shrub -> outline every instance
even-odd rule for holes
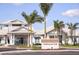
[[[41,49],[41,44],[39,43],[35,43],[37,44],[33,44],[32,48],[33,50],[37,50]]]
[[[41,45],[41,43],[34,43],[36,44],[32,44],[35,45]]]

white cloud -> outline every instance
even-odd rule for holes
[[[62,15],[71,17],[78,16],[79,16],[79,9],[70,9],[72,10],[68,10],[62,13]]]
[[[13,3],[13,5],[19,6],[23,4],[24,3]]]

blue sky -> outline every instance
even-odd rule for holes
[[[66,23],[68,23],[73,22],[71,23],[79,22],[78,19],[79,21],[79,4],[75,3],[69,3],[71,4],[65,3],[66,4],[62,3],[61,4],[59,3],[54,3],[54,4],[51,9],[47,17],[47,28],[53,25],[53,20],[58,20],[56,19],[64,21]],[[29,3],[21,4],[14,4],[16,3],[8,4],[2,4],[4,3],[0,4],[0,22],[5,21],[7,21],[12,19],[16,20],[15,19],[21,20],[25,19],[21,16],[21,14],[24,10],[26,13],[26,14],[30,14],[33,10],[37,10],[39,15],[43,16],[42,12],[39,7],[39,4],[37,3],[35,4],[34,2],[33,4],[31,3],[27,4]],[[33,24],[34,29],[40,29],[38,30],[43,29],[43,22],[42,24],[40,23],[37,23]]]

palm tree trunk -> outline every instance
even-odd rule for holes
[[[59,40],[59,43],[61,46],[60,42],[60,38],[59,33],[60,35],[59,30],[60,29],[56,30],[57,31],[57,35]]]
[[[30,24],[30,31],[31,34],[32,33],[33,29],[32,31],[32,24]],[[30,34],[30,39],[29,42],[31,42],[32,38],[31,37],[33,35]],[[32,48],[32,43],[30,43],[30,45]]]
[[[73,29],[71,29],[70,32],[70,37],[73,43]]]
[[[27,45],[29,48],[30,44],[30,40],[29,42],[30,39],[29,30],[29,24],[28,26],[28,40]]]
[[[61,30],[59,29],[58,31],[59,41],[62,46],[62,41]]]
[[[32,31],[32,25],[31,23],[30,27],[31,33]]]
[[[44,37],[47,38],[46,31],[46,17],[44,15]]]
[[[66,33],[65,36],[65,44],[68,45],[68,37]]]
[[[60,28],[60,42],[62,46],[62,30]]]
[[[74,39],[73,42],[74,40],[74,45],[76,45],[76,41],[75,34],[75,29],[73,35],[74,33]]]

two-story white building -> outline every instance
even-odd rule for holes
[[[28,32],[30,31],[28,30],[26,22],[25,22],[18,20],[10,20],[12,21],[8,21],[4,23],[1,23],[0,26],[0,44],[9,45],[13,45],[24,44],[28,44],[32,45],[33,32],[32,34],[32,32]],[[30,37],[29,39],[27,38]],[[29,41],[30,41],[30,42],[29,43]]]

